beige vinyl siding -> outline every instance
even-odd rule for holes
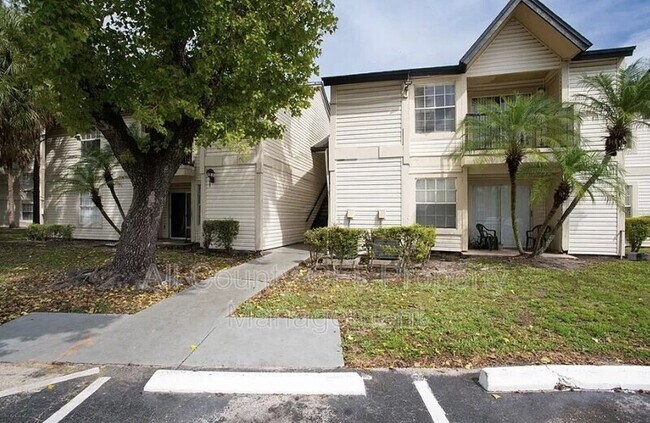
[[[642,175],[627,175],[625,179],[626,180],[626,184],[632,186],[632,212],[633,216],[650,216],[650,174],[646,174]]]
[[[380,159],[378,160],[359,160],[341,161],[337,162],[336,179],[336,188],[337,192],[335,221],[336,225],[362,228],[373,228],[381,225],[388,226],[400,225],[402,221],[401,210],[402,184],[402,167],[400,159]],[[378,210],[385,210],[386,217],[383,222],[378,221]],[[346,217],[348,210],[352,210],[355,214],[354,218],[349,221]]]
[[[587,197],[582,200],[570,215],[569,220],[569,254],[608,255],[616,255],[618,251],[619,234],[618,225],[619,210],[615,204],[608,203],[601,194],[594,193],[594,203]]]
[[[646,168],[643,173],[639,172],[639,174],[633,175],[628,174],[626,177],[626,185],[630,185],[632,189],[632,216],[650,216],[650,171]],[[650,247],[650,238],[642,245],[645,247]]]
[[[31,192],[29,193],[24,192],[21,186],[22,177],[20,173],[16,175],[14,183],[14,196],[15,208],[14,212],[18,220],[20,227],[24,227],[31,223],[31,221],[25,221],[21,219],[22,205],[21,206],[23,200],[27,200],[31,201]],[[0,170],[0,226],[8,226],[7,204],[8,198],[8,185],[7,176],[4,170]]]
[[[553,69],[559,68],[560,58],[531,33],[516,19],[510,19],[483,52],[478,55],[474,62],[468,66],[467,77],[524,72]]]
[[[303,174],[286,172],[265,164],[263,178],[263,193],[264,197],[263,208],[263,240],[262,249],[268,249],[301,242],[304,240],[304,232],[309,229],[307,219],[312,208],[325,184],[324,165]]]
[[[642,169],[650,180],[650,128],[646,127],[635,128],[635,138],[632,147],[625,150],[625,165],[626,169],[629,168]]]
[[[594,203],[588,198],[583,199],[569,217],[569,254],[580,254],[616,255],[618,251],[619,237],[619,209],[613,204],[608,204],[602,196],[596,194]],[[618,67],[617,59],[607,60],[570,62],[568,75],[569,99],[575,101],[577,94],[585,93],[586,90],[582,82],[584,76],[602,73],[615,73]],[[586,146],[602,152],[604,146],[605,126],[601,119],[584,118],[580,126],[580,131]]]
[[[71,193],[61,193],[61,179],[67,175],[69,170],[79,159],[81,148],[81,142],[75,138],[66,134],[62,129],[53,133],[46,141],[45,176],[45,223],[70,224],[73,228],[73,238],[82,239],[117,240],[118,236],[112,227],[102,218],[98,224],[91,226],[81,226],[79,218],[80,210],[80,195]],[[118,170],[117,177],[123,177],[116,189],[117,194],[125,211],[129,208],[132,197],[132,187],[122,170]],[[104,187],[100,192],[105,210],[118,227],[122,224],[122,220],[119,211],[108,189]],[[105,139],[101,139],[102,147],[107,144]]]
[[[388,82],[386,83],[356,84],[333,87],[336,91],[336,124],[336,147],[373,147],[381,145],[397,145],[401,143],[402,86],[401,82]]]
[[[215,182],[205,186],[205,198],[203,202],[204,206],[202,211],[204,220],[223,219],[233,219],[239,221],[240,230],[233,247],[239,250],[255,250],[255,236],[256,232],[255,215],[255,197],[256,175],[255,165],[241,164],[237,165],[218,167],[212,167],[215,172]]]
[[[310,107],[303,111],[300,116],[291,116],[284,112],[278,113],[278,121],[286,127],[282,140],[265,140],[262,145],[263,150],[262,189],[263,200],[262,227],[263,232],[261,249],[268,249],[304,241],[304,233],[307,229],[307,219],[322,189],[326,186],[325,164],[323,154],[312,155],[310,147],[325,138],[329,133],[329,118],[328,113],[319,88],[312,99]]]
[[[460,146],[461,139],[450,136],[443,138],[434,138],[430,139],[424,138],[412,138],[410,141],[410,155],[413,157],[444,157],[443,161],[444,165],[439,165],[439,167],[446,168],[452,167],[456,164],[451,158],[445,157],[450,155]]]
[[[438,229],[436,237],[436,244],[432,250],[435,251],[458,252],[462,252],[462,235],[459,233],[450,234],[448,233],[442,233]]]
[[[616,72],[618,65],[617,60],[613,60],[569,62],[569,99],[573,101],[577,100],[576,95],[586,93],[586,89],[582,82],[583,78],[588,75],[596,75],[600,73],[612,73]],[[603,139],[606,134],[606,129],[602,120],[586,117],[583,120],[580,126],[580,132],[588,147],[601,151],[605,148]]]

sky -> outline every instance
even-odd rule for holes
[[[318,61],[321,77],[387,70],[448,65],[457,64],[459,60],[506,4],[508,0],[335,0],[335,13],[339,19],[337,32],[325,38],[322,54]],[[543,3],[593,43],[592,49],[637,45],[634,58],[650,56],[650,0],[543,0]]]

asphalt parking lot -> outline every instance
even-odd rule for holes
[[[434,419],[413,381],[424,380],[450,422],[650,422],[650,394],[619,392],[565,392],[491,395],[483,390],[476,382],[477,372],[448,373],[380,370],[358,371],[363,377],[367,396],[321,396],[177,394],[144,393],[143,388],[156,369],[136,367],[103,367],[98,374],[50,385],[37,392],[26,392],[0,397],[0,422],[43,422],[70,406],[75,397],[100,378],[110,378],[60,420],[53,419],[49,421],[78,422],[324,422],[440,422]]]

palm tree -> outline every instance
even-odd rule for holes
[[[588,150],[576,143],[566,146],[556,146],[550,148],[550,153],[545,155],[542,161],[526,164],[522,169],[522,173],[533,181],[532,192],[532,198],[533,202],[545,201],[552,191],[553,203],[547,214],[539,232],[532,251],[532,257],[537,256],[546,251],[556,235],[564,220],[551,224],[564,203],[569,200],[574,193],[583,192],[593,200],[596,192],[609,201],[618,202],[620,198],[622,179],[617,166],[611,164],[601,171],[602,153]],[[602,183],[586,187],[585,182],[596,172],[600,172]],[[548,232],[548,236],[542,236]]]
[[[570,203],[552,229],[549,238],[552,240],[562,225],[585,195],[593,196],[594,191],[600,192],[608,200],[619,204],[622,191],[623,178],[616,162],[611,161],[619,151],[632,144],[634,137],[634,129],[643,126],[650,126],[650,75],[647,62],[640,60],[614,74],[602,73],[584,77],[582,83],[587,93],[575,95],[576,103],[584,116],[603,120],[607,133],[604,139],[604,153],[599,163],[593,164],[593,168],[579,174],[585,181],[574,186],[575,195]],[[535,249],[535,255],[545,251],[550,243],[549,241]]]
[[[117,167],[117,161],[112,151],[109,146],[104,146],[103,148],[97,149],[97,148],[89,150],[85,159],[88,163],[88,165],[100,171],[103,177],[105,185],[107,186],[123,220],[125,219],[125,214],[120,201],[116,193],[115,188],[119,182],[119,178],[114,177],[114,173]]]
[[[2,4],[0,8],[0,166],[4,168],[7,174],[7,217],[10,227],[16,227],[18,222],[15,213],[14,185],[17,174],[31,162],[36,148],[40,141],[41,134],[46,121],[45,114],[37,105],[33,88],[22,78],[22,67],[17,57],[18,51],[11,38],[21,30],[21,16],[17,10]]]
[[[97,166],[97,162],[92,159],[83,158],[83,159],[71,167],[68,175],[60,178],[58,190],[60,194],[89,194],[93,203],[100,212],[103,217],[120,236],[122,232],[107,213],[104,207],[100,193],[102,188],[107,183],[101,175],[102,169]]]
[[[503,105],[495,104],[478,107],[479,115],[469,115],[460,125],[465,131],[465,140],[453,154],[457,158],[477,153],[484,162],[492,162],[496,159],[503,159],[507,166],[510,183],[510,204],[511,222],[516,246],[521,255],[524,251],[520,239],[516,212],[517,178],[519,170],[525,158],[530,155],[541,157],[543,154],[538,147],[566,145],[573,141],[573,125],[576,116],[571,107],[565,106],[546,95],[541,93],[529,96],[516,94],[506,99]]]
[[[602,73],[584,77],[582,83],[588,93],[576,95],[576,102],[580,109],[581,113],[588,117],[602,120],[605,124],[607,133],[604,148],[605,154],[601,162],[600,168],[603,172],[607,170],[609,163],[613,157],[617,156],[617,152],[632,144],[634,137],[633,130],[641,126],[650,126],[650,74],[647,62],[640,60],[625,68],[620,70],[615,74]],[[585,182],[585,189],[589,189],[600,177],[600,173],[596,172]],[[573,210],[584,194],[578,194],[572,202],[568,209]]]

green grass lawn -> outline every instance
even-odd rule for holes
[[[39,242],[25,241],[13,230],[3,229],[0,233],[0,324],[35,311],[94,313],[135,313],[184,289],[194,282],[208,277],[222,269],[242,262],[244,257],[227,257],[217,254],[207,254],[197,249],[159,248],[157,255],[157,263],[160,271],[170,273],[182,280],[181,284],[173,286],[158,285],[147,291],[130,288],[118,288],[101,292],[90,286],[76,286],[63,289],[55,289],[55,284],[66,279],[67,272],[74,269],[93,268],[110,262],[115,250],[95,242],[65,242],[59,241]]]
[[[274,285],[239,308],[237,314],[242,316],[273,317],[325,317],[340,319],[346,365],[354,367],[401,366],[475,367],[487,365],[521,363],[591,363],[618,362],[650,364],[650,263],[609,260],[593,263],[576,270],[560,270],[532,267],[525,260],[493,261],[466,259],[461,262],[465,269],[461,276],[429,276],[422,282],[344,280],[317,272],[313,274],[304,268]]]
[[[5,241],[11,241],[26,240],[27,238],[26,233],[26,229],[22,228],[12,228],[12,229],[4,227],[0,227],[0,242]]]

